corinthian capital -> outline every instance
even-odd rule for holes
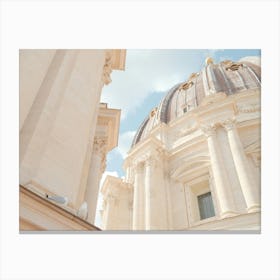
[[[107,147],[107,139],[105,138],[100,137],[96,137],[94,138],[93,147],[93,151],[95,154],[99,154],[103,156],[105,153],[106,155]]]
[[[206,125],[202,124],[204,125],[200,125],[202,126],[200,127],[202,131],[207,138],[211,136],[215,135],[217,126],[216,124]]]
[[[135,173],[139,173],[143,172],[144,166],[144,165],[143,161],[135,161],[133,164],[133,168],[135,172]]]
[[[227,130],[225,131],[229,131],[232,130],[235,126],[235,119],[233,118],[231,118],[226,120],[222,122],[221,121],[221,125]]]
[[[157,162],[156,156],[155,158],[154,154],[153,156],[150,156],[146,158],[145,162],[145,166],[148,167],[155,166]]]
[[[110,77],[110,75],[112,71],[112,53],[109,51],[106,52],[105,63],[103,69],[103,81],[105,85],[107,85],[112,81]]]

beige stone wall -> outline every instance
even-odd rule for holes
[[[20,132],[20,183],[24,185],[31,179],[43,186],[52,193],[68,197],[70,203],[77,208],[82,201],[80,194],[83,190],[79,187],[81,178],[84,161],[89,143],[95,133],[96,119],[98,112],[98,106],[103,83],[102,79],[105,54],[104,50],[92,51],[88,51],[68,50],[70,51],[58,50],[54,58],[53,65],[46,74],[44,80],[45,82],[41,86],[27,116]]]
[[[19,87],[20,93],[19,92],[20,100],[20,107],[19,126],[21,131],[22,126],[37,95],[46,75],[47,71],[49,71],[50,64],[53,62],[54,57],[56,53],[56,50],[19,50],[19,77],[20,83]]]
[[[76,213],[93,224],[99,185],[99,181],[104,170],[104,156],[106,161],[106,153],[117,145],[120,111],[107,108],[107,104],[100,105],[101,88],[111,82],[110,75],[113,69],[124,69],[125,63],[125,50],[100,50],[20,50],[20,184],[43,196],[50,195],[56,195],[67,199],[67,205]],[[93,157],[99,152],[94,147],[94,140],[101,135],[105,139],[107,144],[102,157],[103,164],[93,171],[92,166]],[[88,181],[89,176],[98,178],[96,182]],[[83,205],[85,213],[81,215],[79,208]],[[32,223],[32,217],[24,224]],[[94,196],[85,198],[87,193]],[[89,206],[90,215],[86,215]]]

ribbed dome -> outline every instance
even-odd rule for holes
[[[214,65],[212,58],[206,58],[206,64],[200,72],[191,74],[187,81],[178,84],[169,90],[157,108],[153,109],[140,126],[136,134],[132,143],[132,146],[148,136],[151,130],[157,125],[162,122],[167,123],[194,109],[200,105],[205,96],[221,92],[223,92],[229,95],[238,93],[245,90],[251,89],[260,88],[261,84],[261,74],[260,57],[245,57],[236,62],[226,60]]]

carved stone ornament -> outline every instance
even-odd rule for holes
[[[201,129],[204,134],[207,138],[211,136],[214,136],[216,132],[217,124],[212,124],[210,125],[201,125]]]
[[[103,157],[104,153],[106,156],[107,148],[107,139],[105,138],[96,137],[94,138],[93,147],[93,153],[102,155]]]
[[[107,85],[112,82],[110,75],[112,71],[112,53],[108,51],[106,52],[105,63],[103,69],[103,81],[105,85]]]
[[[100,178],[104,172],[105,172],[107,164],[106,159],[106,154],[104,153],[103,152],[102,156],[100,170]]]
[[[157,161],[156,157],[153,155],[154,156],[150,156],[146,159],[145,164],[146,167],[154,167],[156,165]]]
[[[139,160],[138,160],[134,162],[133,163],[132,167],[133,166],[134,173],[139,173],[143,172],[144,168],[144,162]]]
[[[187,81],[189,82],[186,82],[180,86],[179,90],[186,90],[193,86],[194,83],[191,81]]]
[[[150,114],[150,118],[152,118],[156,113],[158,109],[156,106],[151,112]]]
[[[196,73],[192,73],[189,78],[188,80],[191,80],[195,78],[201,74],[198,72]]]
[[[232,63],[228,63],[225,69],[228,71],[236,71],[241,67],[243,67],[243,65],[244,64],[240,63],[230,62]]]
[[[225,131],[229,131],[232,130],[235,126],[236,120],[233,118],[229,118],[231,119],[228,119],[224,121],[221,122],[221,125],[227,130]]]
[[[260,111],[260,104],[256,103],[255,104],[243,105],[241,105],[237,106],[237,109],[239,113],[253,113],[259,111]]]

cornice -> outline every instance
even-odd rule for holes
[[[152,152],[158,148],[165,150],[165,146],[163,142],[156,138],[155,136],[151,135],[144,140],[138,143],[129,151],[127,158],[128,161],[134,159],[132,158],[137,158],[138,155],[143,155],[144,151],[147,153],[151,153]]]
[[[81,231],[82,229],[89,230],[100,230],[100,229],[93,225],[89,223],[63,208],[56,204],[52,202],[37,194],[25,187],[21,185],[19,186],[20,190],[20,194],[27,196],[28,198],[37,202],[43,206],[49,208],[49,211],[53,211],[56,212],[58,216],[61,215],[66,219],[72,220],[72,221],[76,222],[82,226]],[[34,210],[36,211],[35,207]]]
[[[101,188],[101,192],[103,195],[105,197],[109,195],[115,195],[118,193],[125,191],[129,192],[132,190],[132,186],[130,183],[126,182],[124,182],[122,178],[107,175],[105,180]]]

